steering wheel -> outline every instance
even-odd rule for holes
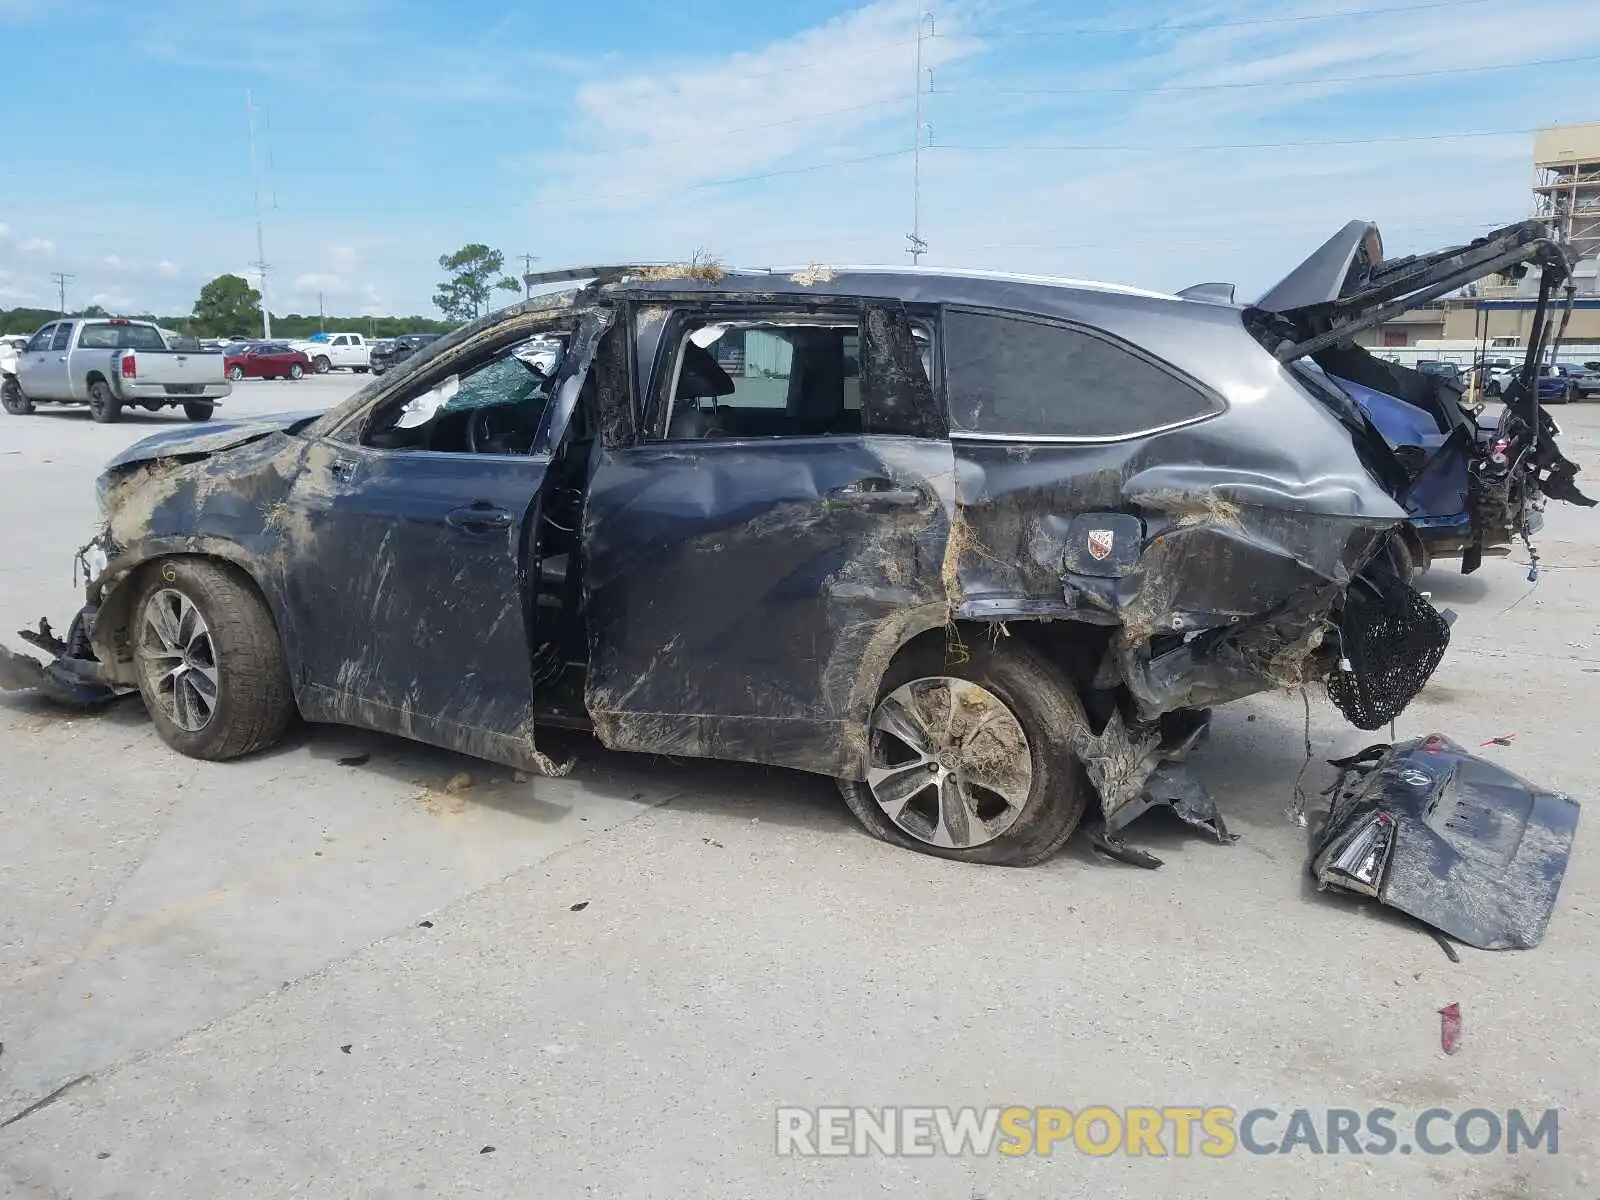
[[[512,449],[503,435],[497,430],[494,415],[500,407],[491,405],[473,409],[468,417],[464,432],[468,450],[473,453],[509,453]],[[509,435],[511,429],[504,432]]]

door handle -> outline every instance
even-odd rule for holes
[[[446,516],[447,525],[455,529],[471,533],[477,533],[510,528],[513,519],[511,513],[483,502],[479,502],[472,505],[453,509]]]
[[[348,458],[336,458],[331,463],[329,467],[330,474],[335,478],[342,481],[346,481],[353,477],[357,467],[356,460]]]
[[[68,357],[64,355],[57,358],[57,362],[66,362]]]
[[[833,489],[826,493],[826,499],[830,502],[889,507],[913,507],[925,503],[928,495],[920,489],[894,486],[891,481],[884,479],[867,479]]]

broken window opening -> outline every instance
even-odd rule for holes
[[[901,315],[906,341],[899,369],[870,371],[863,361],[863,345],[881,347],[870,355],[875,362],[889,362],[890,323],[877,330],[843,314],[836,316],[695,317],[680,328],[673,360],[662,395],[666,426],[654,440],[685,441],[894,433],[916,435],[926,432],[926,410],[931,408],[932,333],[928,326],[914,326]]]
[[[360,441],[376,449],[442,453],[531,454],[539,450],[539,439],[554,401],[571,334],[568,330],[545,329],[507,345],[492,347],[413,382],[375,410]]]

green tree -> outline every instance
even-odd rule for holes
[[[217,277],[203,287],[193,309],[193,328],[196,333],[205,336],[227,335],[252,330],[261,326],[261,294],[242,276],[226,274]]]
[[[475,243],[463,247],[453,254],[441,256],[438,261],[441,268],[451,275],[439,284],[433,302],[447,318],[462,322],[474,320],[487,310],[492,293],[497,290],[516,292],[522,289],[517,281],[503,274],[504,254],[483,244]]]

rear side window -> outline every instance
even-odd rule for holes
[[[1206,416],[1221,410],[1221,403],[1167,369],[1107,337],[1077,328],[1025,316],[952,309],[945,317],[945,355],[952,429],[974,433],[1095,439],[1135,436]]]
[[[84,324],[80,333],[78,344],[78,349],[129,349],[157,351],[167,349],[166,344],[158,329],[149,326],[102,323]]]

